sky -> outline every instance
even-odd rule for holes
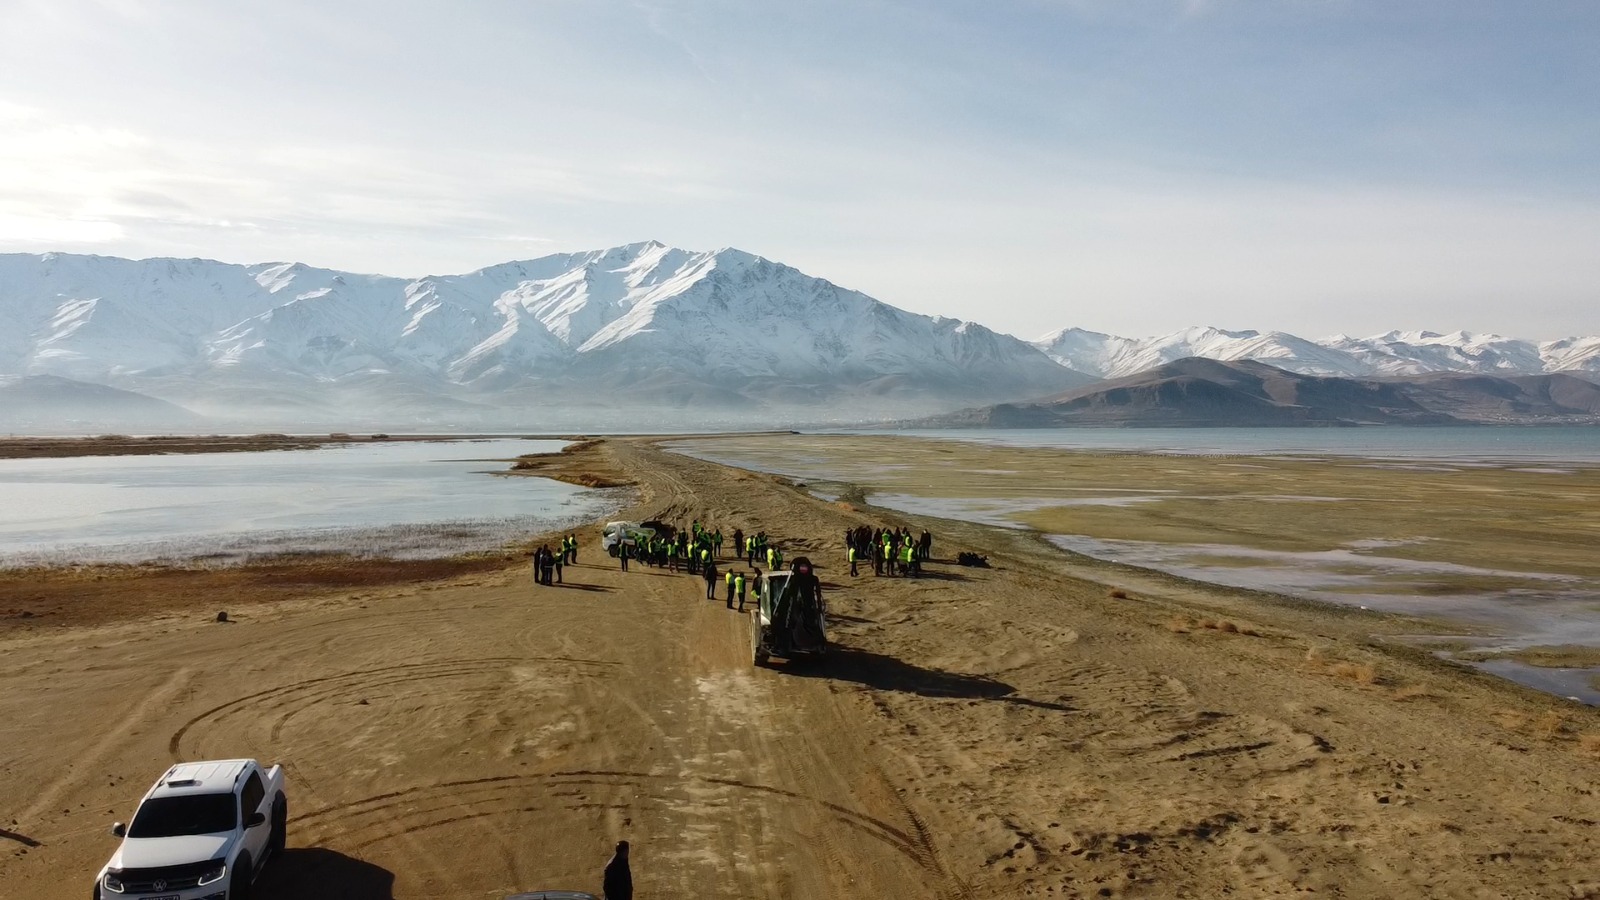
[[[0,252],[199,257],[246,263],[282,260],[401,276],[464,272],[503,261],[654,239],[693,250],[739,247],[913,311],[969,319],[1029,339],[1068,325],[1139,337],[1197,325],[1288,331],[1308,337],[1417,329],[1482,331],[1536,339],[1600,333],[1600,5],[1589,0],[984,0],[417,0],[276,0],[269,4],[125,0],[0,0],[0,212]]]

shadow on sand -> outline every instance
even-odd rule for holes
[[[599,585],[583,584],[567,582],[559,582],[551,586],[558,589],[565,589],[589,592],[613,592],[615,589]]]
[[[831,647],[824,659],[791,662],[783,668],[786,674],[802,677],[824,678],[861,685],[870,689],[908,693],[925,697],[996,701],[1061,712],[1076,712],[1075,708],[1066,703],[1034,700],[1017,695],[1015,686],[989,676],[954,673],[919,666],[890,657],[858,649]]]
[[[269,861],[254,886],[253,896],[267,900],[298,900],[321,897],[349,900],[393,900],[393,873],[383,868],[325,848],[288,848],[278,857]]]

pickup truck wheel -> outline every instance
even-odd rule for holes
[[[230,879],[227,894],[227,900],[250,900],[253,876],[252,867],[248,859],[244,859],[235,869]]]
[[[275,857],[285,849],[286,843],[287,800],[281,797],[274,804],[270,820],[272,829],[268,844],[270,854]]]

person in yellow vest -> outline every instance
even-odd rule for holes
[[[746,579],[742,572],[734,576],[734,589],[737,594],[739,605],[739,611],[743,613],[746,600]],[[731,600],[728,608],[732,608]]]
[[[726,585],[726,603],[731,609],[734,592],[734,583],[735,575],[731,567],[725,574],[724,578]]]
[[[887,541],[882,544],[881,556],[883,563],[884,573],[891,578],[894,574],[894,562],[892,548],[892,544]]]
[[[857,564],[858,560],[858,555],[855,546],[852,545],[848,547],[847,554],[850,567],[850,575],[854,577],[858,576]]]

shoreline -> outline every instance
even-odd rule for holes
[[[845,504],[877,518],[940,523],[940,527],[963,526],[993,532],[989,539],[1014,531],[1070,562],[1072,568],[1110,590],[1152,581],[1228,595],[1247,602],[1299,609],[1334,620],[1371,622],[1375,640],[1417,652],[1463,672],[1494,672],[1493,677],[1564,699],[1600,707],[1600,648],[1582,645],[1576,651],[1551,643],[1488,651],[1480,645],[1496,636],[1492,625],[1451,618],[1449,614],[1373,608],[1337,600],[1215,581],[1167,569],[1083,553],[1057,542],[1058,535],[1035,526],[948,518],[939,514],[855,501]],[[355,554],[341,550],[293,550],[225,560],[213,556],[126,562],[68,562],[0,568],[1,622],[38,624],[63,614],[58,593],[70,586],[88,600],[139,591],[141,579],[154,578],[180,597],[189,586],[213,590],[233,582],[244,586],[271,576],[319,593],[335,592],[352,580],[376,586],[517,566],[545,538],[570,531],[591,529],[637,505],[638,495],[610,515],[492,547],[420,558]],[[541,477],[593,489],[639,489],[640,481],[603,448],[611,441],[648,446],[662,453],[685,453],[682,449],[661,446],[675,441],[785,436],[793,432],[534,437],[571,441],[559,451],[488,460],[508,464],[506,471],[487,473],[499,477]],[[849,482],[809,479],[689,454],[710,464],[770,478],[825,503],[843,504],[831,491],[816,491],[817,485],[841,485]],[[351,434],[325,436],[247,435],[234,450],[296,449],[353,442]],[[128,452],[211,452],[211,438],[133,438]],[[1570,697],[1551,688],[1552,669],[1571,669],[1548,661],[1556,649],[1567,649],[1566,660],[1581,659],[1583,672],[1566,678],[1580,693]],[[375,435],[366,440],[470,442],[496,436]],[[1139,451],[1051,450],[1088,456],[1141,456]],[[136,604],[125,615],[183,608],[182,602],[165,607]],[[88,438],[77,445],[92,450],[105,439]],[[77,614],[52,621],[81,623],[88,620]],[[192,449],[165,450],[174,444]]]
[[[1258,595],[1075,560],[1030,531],[938,522],[925,578],[848,576],[840,537],[846,527],[935,524],[919,517],[816,498],[790,480],[679,456],[646,439],[607,439],[566,455],[561,466],[629,475],[637,492],[620,517],[768,530],[790,556],[808,555],[818,567],[830,608],[832,652],[823,666],[751,666],[748,616],[706,600],[698,579],[638,565],[624,573],[599,550],[593,526],[579,531],[580,561],[558,587],[534,588],[518,552],[413,567],[302,559],[300,568],[137,573],[86,572],[37,587],[84,614],[0,623],[0,719],[27,733],[0,768],[0,792],[20,799],[10,830],[35,842],[27,854],[0,854],[0,888],[44,900],[76,895],[57,875],[100,864],[105,811],[123,806],[157,760],[249,754],[289,764],[299,803],[292,846],[355,858],[391,878],[394,896],[501,890],[509,868],[580,884],[595,848],[625,836],[640,848],[639,886],[653,897],[1022,896],[1265,896],[1304,892],[1376,900],[1395,896],[1586,895],[1600,837],[1573,809],[1600,773],[1600,714],[1373,636],[1409,631],[1410,621],[1305,603],[1266,603]],[[314,896],[330,875],[290,857],[268,872],[284,896]],[[955,566],[957,549],[988,555],[989,569]],[[419,861],[408,835],[425,828],[431,858]],[[17,584],[3,583],[0,610],[18,599]]]

